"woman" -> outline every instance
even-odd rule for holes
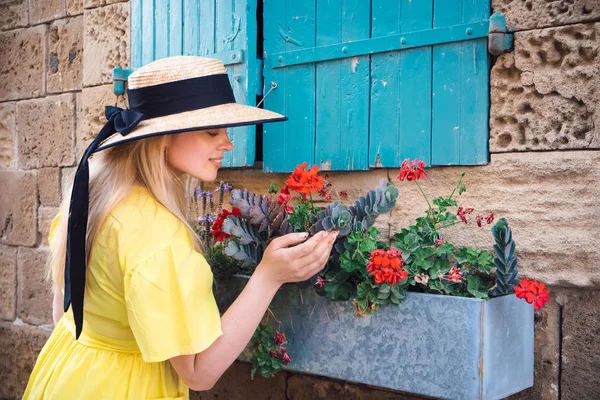
[[[158,60],[139,69],[128,78],[129,110],[107,107],[107,123],[86,151],[77,170],[71,195],[65,196],[59,216],[52,223],[49,240],[52,253],[49,265],[54,285],[54,330],[39,356],[29,381],[24,399],[188,399],[189,389],[208,391],[245,348],[277,290],[284,283],[304,280],[323,269],[337,233],[316,235],[307,241],[307,233],[293,233],[273,240],[244,290],[221,318],[212,291],[212,273],[202,254],[199,241],[185,218],[185,194],[183,177],[187,174],[204,181],[214,181],[225,152],[231,151],[233,146],[227,135],[227,127],[286,120],[284,116],[265,110],[236,104],[223,64],[210,58],[181,56]]]

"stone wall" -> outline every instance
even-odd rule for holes
[[[482,167],[431,169],[423,189],[432,194],[445,194],[461,171],[466,171],[467,192],[461,198],[465,204],[509,218],[514,231],[522,272],[548,282],[552,292],[550,304],[536,314],[535,387],[512,397],[516,399],[600,399],[600,341],[600,93],[600,3],[596,0],[492,0],[493,9],[504,13],[515,36],[514,50],[497,58],[491,71],[490,164]],[[0,399],[20,398],[36,356],[52,328],[50,291],[44,279],[48,226],[59,205],[61,193],[86,145],[105,122],[102,111],[105,104],[124,106],[126,102],[112,93],[111,72],[115,66],[129,66],[129,3],[113,0],[0,0],[0,221]],[[249,380],[249,365],[236,363],[211,392],[193,394],[192,398],[284,398],[415,399],[413,396],[318,377],[285,372],[270,380]],[[389,237],[402,226],[409,224],[426,206],[413,187],[400,185],[400,206],[378,226]],[[381,178],[394,182],[395,170],[329,174],[335,184],[348,190],[350,199],[357,197]],[[224,178],[233,184],[264,191],[271,181],[284,181],[285,175],[265,175],[257,170],[224,172]],[[447,233],[460,243],[486,245],[489,240],[481,231],[460,229]]]

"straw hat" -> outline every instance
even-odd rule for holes
[[[223,62],[205,57],[177,56],[157,60],[135,71],[128,79],[128,110],[109,106],[105,107],[107,122],[86,149],[75,173],[68,218],[67,253],[65,268],[64,311],[72,306],[77,338],[81,335],[83,325],[83,312],[86,272],[86,239],[89,197],[89,158],[95,152],[126,142],[154,136],[190,131],[230,127],[288,120],[282,115],[254,107],[237,104]]]
[[[231,94],[232,101],[203,108],[190,110],[152,118],[144,118],[131,132],[124,136],[120,133],[115,134],[101,143],[95,151],[99,151],[123,142],[139,139],[145,137],[187,131],[239,126],[270,122],[284,121],[288,118],[278,113],[237,103]],[[183,83],[187,80],[204,77],[226,76],[224,64],[219,60],[205,57],[193,56],[175,56],[157,60],[138,69],[128,77],[128,96],[130,100],[130,110],[136,110],[137,106],[131,103],[132,94],[144,88],[176,82]],[[187,93],[192,96],[204,96],[211,95],[210,91],[205,92],[201,86],[195,86],[196,92]],[[184,89],[189,92],[189,86],[185,85]],[[147,101],[152,99],[142,99]]]

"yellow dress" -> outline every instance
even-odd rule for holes
[[[212,291],[212,273],[203,256],[193,250],[191,239],[183,223],[153,198],[145,188],[135,187],[111,212],[103,224],[92,248],[86,279],[83,332],[75,341],[73,319],[71,309],[61,318],[38,357],[24,395],[24,399],[189,399],[189,390],[176,373],[168,360],[179,355],[199,353],[211,345],[222,333],[219,313]],[[50,231],[50,242],[57,225],[56,217]]]

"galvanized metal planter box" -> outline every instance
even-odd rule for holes
[[[370,316],[359,318],[354,315],[353,305],[349,302],[332,302],[315,294],[311,287],[301,289],[296,285],[287,285],[280,290],[272,304],[271,309],[289,340],[288,350],[292,357],[288,370],[319,375],[407,392],[448,399],[499,399],[533,386],[534,319],[532,306],[514,296],[507,296],[486,300],[416,293],[408,293],[401,306],[384,308]],[[225,309],[246,285],[247,277],[236,277],[220,286],[215,293],[220,306]]]

